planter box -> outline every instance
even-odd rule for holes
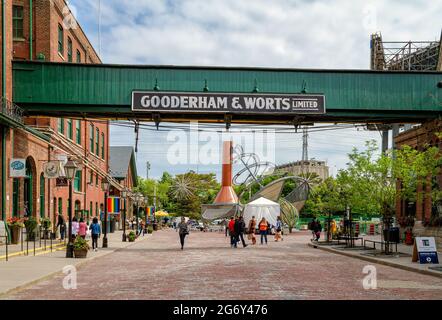
[[[77,258],[86,258],[87,256],[87,254],[88,250],[82,249],[74,249],[74,257]]]
[[[15,226],[10,228],[11,234],[11,244],[18,244],[20,240],[21,231],[21,227],[17,226]]]
[[[132,238],[127,238],[129,242],[133,242],[136,240]]]

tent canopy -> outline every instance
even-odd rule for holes
[[[279,203],[274,202],[263,197],[257,199],[247,204],[246,204],[243,215],[246,226],[247,226],[253,215],[258,224],[263,217],[266,219],[268,223],[272,225],[276,225],[276,221],[278,216],[280,216],[280,207]]]
[[[155,211],[155,216],[160,217],[164,217],[169,216],[169,213],[166,212],[161,210],[156,212]]]

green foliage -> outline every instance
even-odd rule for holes
[[[41,224],[43,228],[47,230],[48,229],[50,229],[51,225],[52,224],[50,219],[48,218],[42,218],[40,221]]]
[[[26,231],[28,234],[32,234],[35,232],[35,228],[36,230],[38,224],[36,219],[32,216],[24,219],[24,223],[26,230]]]
[[[133,232],[135,231],[130,231],[127,237],[128,237],[129,241],[132,242],[135,240],[136,236],[137,235]]]
[[[149,234],[153,233],[153,228],[150,224],[147,228],[147,230],[148,234]]]
[[[74,250],[89,250],[90,248],[88,242],[80,236],[77,236],[75,239],[73,244]]]

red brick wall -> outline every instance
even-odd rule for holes
[[[102,63],[97,54],[79,25],[74,29],[64,29],[64,51],[62,57],[58,51],[58,24],[64,26],[63,20],[67,12],[63,10],[66,5],[65,0],[33,0],[33,58],[35,59],[39,53],[44,53],[46,61],[63,62],[68,62],[68,36],[72,41],[72,61],[76,63],[76,50],[80,50],[82,63]],[[29,28],[29,0],[23,0],[7,1],[7,43],[8,47],[7,66],[7,78],[8,98],[12,101],[12,59],[30,59]],[[33,212],[34,216],[40,216],[40,205],[39,201],[40,189],[39,178],[43,168],[43,164],[49,160],[55,160],[57,152],[48,144],[30,134],[18,130],[11,130],[7,137],[7,165],[12,157],[25,158],[30,157],[35,164],[33,196]],[[89,122],[82,119],[81,144],[84,148],[83,153],[92,162],[107,172],[108,168],[109,132],[108,122],[94,122],[94,128],[99,128],[100,146],[100,153],[99,158],[89,152]],[[83,167],[82,174],[82,192],[74,192],[72,203],[79,201],[82,209],[90,210],[90,201],[93,205],[92,211],[95,215],[95,202],[99,206],[104,200],[104,194],[101,190],[101,177],[98,186],[95,185],[95,176],[93,185],[88,185],[90,170]],[[45,180],[45,215],[52,217],[53,222],[57,213],[53,211],[55,207],[58,212],[58,203],[54,203],[54,199],[62,198],[62,211],[65,216],[67,211],[68,187],[56,187],[55,180]],[[12,5],[23,5],[23,26],[24,30],[23,39],[12,39]],[[58,123],[56,118],[25,118],[25,123],[32,126],[43,127],[50,127],[57,132]],[[12,214],[12,179],[7,178],[7,218]],[[105,133],[105,158],[101,159],[101,132]],[[20,195],[19,211],[22,215],[23,205],[23,196]],[[76,122],[73,120],[73,141],[76,142],[75,129]],[[65,135],[67,138],[67,119],[65,119]],[[23,181],[20,181],[20,188],[23,189]]]

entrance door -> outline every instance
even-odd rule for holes
[[[20,180],[17,178],[13,178],[13,189],[12,187],[13,193],[13,201],[12,216],[15,217],[19,217],[19,190]]]
[[[32,216],[33,212],[33,184],[34,180],[32,166],[28,158],[26,161],[26,177],[24,180],[24,215]]]

